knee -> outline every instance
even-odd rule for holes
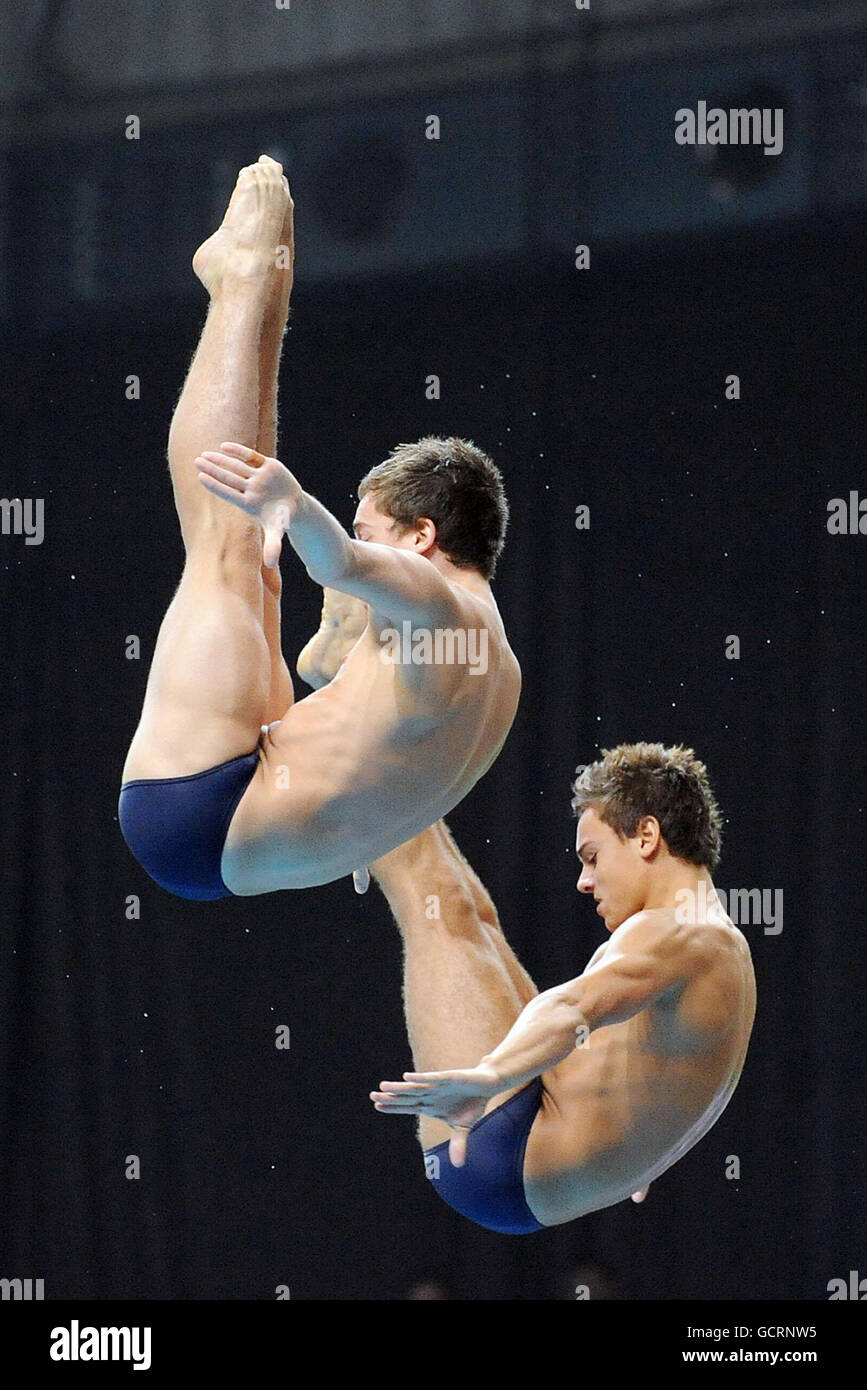
[[[433,925],[439,924],[450,936],[473,942],[486,953],[493,953],[488,932],[477,911],[475,902],[463,882],[454,879],[439,883],[430,914]]]

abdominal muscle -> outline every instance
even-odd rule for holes
[[[262,735],[258,767],[235,812],[224,847],[221,872],[229,891],[242,895],[318,885],[349,874],[425,829],[453,808],[485,772],[501,748],[515,715],[520,677],[514,657],[492,632],[494,652],[486,674],[478,677],[459,667],[426,667],[417,689],[408,689],[399,668],[382,662],[380,645],[368,630],[330,683],[292,706],[282,720]]]

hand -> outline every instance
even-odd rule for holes
[[[237,443],[223,442],[219,451],[206,451],[195,459],[200,483],[211,493],[235,506],[259,522],[264,530],[263,561],[268,568],[275,568],[279,561],[283,534],[288,529],[302,494],[300,484],[278,459],[266,457],[255,450]]]
[[[468,1131],[484,1114],[487,1101],[504,1089],[501,1080],[491,1066],[483,1064],[470,1069],[428,1073],[405,1073],[403,1082],[382,1082],[380,1091],[369,1093],[376,1109],[386,1113],[423,1115],[444,1120],[453,1130],[449,1145],[449,1159],[456,1168],[465,1164]]]

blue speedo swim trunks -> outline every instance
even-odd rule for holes
[[[537,1221],[526,1203],[523,1180],[523,1167],[527,1138],[542,1101],[543,1087],[540,1079],[536,1078],[512,1097],[480,1119],[469,1133],[465,1165],[455,1169],[448,1156],[448,1139],[424,1153],[426,1174],[441,1197],[457,1211],[483,1227],[505,1234],[524,1234],[548,1228]]]
[[[202,772],[174,778],[133,780],[122,784],[118,806],[119,823],[125,840],[135,858],[157,884],[181,898],[206,901],[232,896],[222,879],[220,869],[224,843],[235,810],[259,763],[258,749]]]

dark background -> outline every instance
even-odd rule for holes
[[[416,1278],[440,1276],[460,1300],[567,1297],[572,1266],[595,1260],[623,1298],[823,1299],[829,1280],[865,1266],[864,1066],[865,537],[828,534],[827,502],[863,487],[865,214],[857,199],[753,223],[597,241],[589,274],[527,237],[516,252],[338,283],[304,283],[305,197],[316,171],[293,180],[298,238],[295,293],[281,376],[280,456],[348,524],[358,478],[396,443],[429,432],[467,436],[491,452],[504,474],[513,520],[494,589],[525,678],[520,714],[498,763],[449,819],[460,845],[491,891],[508,937],[541,989],[578,973],[602,936],[592,905],[579,899],[569,790],[575,768],[621,740],[685,741],[705,760],[727,822],[718,886],[784,890],[783,932],[745,925],[756,968],[759,1009],[746,1069],[730,1107],[703,1141],[654,1185],[643,1207],[628,1202],[547,1233],[511,1239],[476,1228],[443,1205],[427,1181],[411,1122],[375,1114],[366,1093],[410,1064],[401,1010],[399,937],[378,890],[359,900],[348,880],[312,890],[210,904],[183,903],[158,889],[130,857],[116,823],[117,789],[161,618],[179,578],[182,553],[164,457],[169,420],[204,316],[204,293],[185,269],[196,240],[173,234],[164,202],[141,200],[140,243],[166,244],[167,281],[188,286],[70,307],[47,295],[33,312],[34,286],[62,281],[66,248],[32,220],[33,150],[8,153],[9,258],[1,494],[45,497],[45,542],[2,536],[2,781],[0,1275],[45,1278],[48,1298],[271,1299],[282,1284],[298,1299],[401,1299]],[[319,596],[291,552],[284,557],[284,646],[291,662],[318,622]],[[60,172],[95,155],[71,130],[44,150],[61,199]],[[250,116],[237,164],[256,158],[278,120]],[[442,153],[441,215],[449,218],[451,157]],[[530,130],[541,103],[534,77],[524,107]],[[424,377],[441,374],[442,400],[425,400]],[[124,399],[127,374],[141,375],[141,401]],[[741,400],[724,399],[726,374],[741,376]],[[142,661],[125,659],[127,635],[141,636]],[[275,1050],[276,1025],[291,1027],[291,1050]],[[210,210],[197,208],[196,239],[211,229]],[[727,635],[740,636],[741,660],[725,659]],[[141,1180],[124,1177],[128,1154],[140,1156]],[[141,920],[126,919],[127,895],[140,896]],[[590,505],[590,530],[573,525],[580,503]],[[728,1156],[740,1158],[740,1180],[726,1179]]]

